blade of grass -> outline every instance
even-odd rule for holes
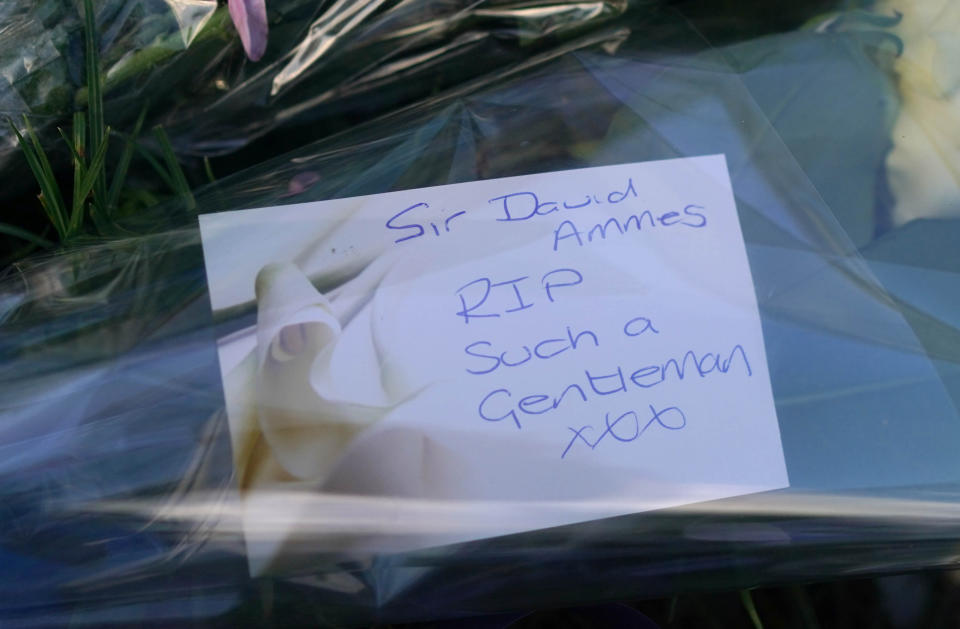
[[[804,621],[804,625],[805,629],[821,629],[817,620],[816,613],[806,593],[806,589],[801,586],[796,586],[791,589],[793,597],[801,611],[801,615]]]
[[[75,137],[73,142],[62,129],[57,129],[70,149],[75,161],[73,197],[73,203],[70,214],[68,228],[69,235],[74,235],[82,226],[88,199],[94,187],[97,178],[103,170],[109,140],[107,135],[103,138],[89,165],[84,162],[84,147],[75,143],[84,141],[83,120],[82,114],[76,114],[75,123],[80,122],[79,132],[75,126]],[[91,203],[89,207],[93,216],[93,206],[98,203]]]
[[[58,131],[67,146],[70,150],[73,160],[74,174],[73,195],[71,207],[68,220],[68,226],[73,223],[74,218],[78,210],[79,200],[77,194],[79,190],[80,183],[85,175],[85,165],[79,151],[66,133],[62,128],[58,127]]]
[[[0,223],[0,233],[15,237],[32,243],[38,246],[46,248],[52,247],[54,243],[27,230],[11,225],[4,223]]]
[[[180,166],[168,137],[164,129],[158,125],[153,130],[156,138],[160,145],[162,153],[172,180],[174,183],[174,192],[178,194],[183,200],[188,211],[193,212],[196,208],[196,203],[181,167]]]
[[[23,246],[13,250],[7,255],[0,259],[0,268],[5,268],[6,266],[24,258],[41,246],[33,242],[26,242]],[[48,242],[53,246],[54,244],[46,238],[47,233],[52,229],[52,224],[47,224],[43,232],[39,235],[33,234],[36,236],[43,239]]]
[[[146,104],[142,109],[136,122],[132,133],[125,142],[124,148],[112,177],[109,191],[105,207],[107,215],[111,216],[116,209],[119,201],[119,196],[126,178],[132,158],[136,148],[136,142],[139,136],[147,111]]]
[[[76,162],[77,166],[74,173],[73,207],[71,209],[71,228],[74,230],[78,229],[83,219],[83,208],[85,195],[79,194],[79,186],[88,173],[85,165],[88,136],[85,127],[85,116],[83,112],[75,112],[73,120],[73,125],[75,152],[79,157]],[[96,144],[90,144],[91,147],[96,147]]]
[[[88,93],[89,128],[89,146],[94,147],[99,147],[101,142],[106,135],[104,117],[102,87],[100,71],[99,52],[95,15],[92,0],[84,0],[86,75],[86,81]],[[96,190],[95,195],[98,199],[107,200],[105,172],[101,169],[97,174],[95,181]]]
[[[668,616],[668,623],[673,624],[676,616],[677,604],[679,600],[679,595],[674,595],[670,600]]]
[[[74,160],[76,166],[78,162],[81,170],[86,168],[73,140],[69,137],[62,127],[57,127],[59,133],[69,149]]]
[[[85,158],[85,149],[86,133],[84,116],[82,112],[76,112],[73,118],[73,141],[63,129],[58,126],[58,131],[71,152],[74,162],[74,175],[72,204],[70,211],[68,229],[72,231],[76,230],[82,220],[82,213],[85,197],[80,195],[81,185],[87,173]]]
[[[741,600],[752,622],[754,629],[764,629],[763,625],[755,606],[750,591],[745,589],[740,591]]]
[[[216,179],[212,169],[212,166],[209,157],[204,157],[203,161],[204,165],[205,173],[208,179],[211,184],[216,183]]]
[[[172,190],[176,190],[176,185],[162,164],[160,164],[152,154],[148,151],[138,144],[135,144],[135,148],[138,154],[145,159],[148,163],[169,188]]]
[[[37,155],[34,150],[34,146],[27,142],[14,123],[10,119],[9,124],[17,138],[18,143],[41,190],[39,197],[42,207],[48,218],[62,240],[66,235],[65,213],[60,192],[45,154]],[[29,133],[32,130],[26,117],[24,118]]]
[[[28,118],[24,115],[24,121],[34,154],[44,176],[44,183],[47,188],[46,192],[41,185],[41,191],[48,200],[59,219],[60,224],[65,228],[67,214],[65,205],[53,169],[45,151],[42,146],[40,141]]]
[[[95,202],[91,202],[88,206],[88,213],[98,233],[105,236],[115,232],[113,223],[104,216],[99,204]]]
[[[82,208],[88,195],[93,191],[97,179],[102,173],[104,169],[104,163],[109,142],[108,136],[104,136],[101,140],[100,144],[88,167],[84,177],[80,183],[78,190],[75,191],[75,197],[79,197]],[[82,209],[76,214],[79,218],[71,222],[71,228],[74,230],[79,229],[82,223],[83,214]]]

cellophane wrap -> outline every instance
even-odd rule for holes
[[[6,271],[0,289],[0,618],[16,626],[164,623],[200,619],[231,625],[274,618],[334,627],[409,621],[572,604],[954,565],[958,556],[960,396],[960,219],[956,218],[957,188],[930,207],[890,183],[892,173],[908,181],[907,164],[888,164],[906,101],[903,63],[912,42],[889,13],[881,19],[855,12],[833,16],[813,27],[722,46],[673,47],[673,33],[689,27],[672,18],[646,31],[616,25],[579,35],[522,61],[212,184],[196,195],[200,214],[301,203],[560,170],[706,155],[725,155],[753,281],[790,485],[787,489],[457,543],[391,552],[338,552],[335,541],[363,532],[432,531],[449,513],[451,501],[418,502],[413,508],[394,498],[260,489],[254,497],[268,512],[256,534],[260,543],[284,545],[295,561],[263,571],[253,566],[244,513],[252,496],[238,476],[217,352],[218,339],[258,323],[255,308],[241,307],[213,316],[197,218],[174,206],[130,219],[127,238],[98,241],[23,261]],[[334,263],[309,269],[317,290],[334,291],[344,274]],[[374,266],[380,254],[374,246],[356,264]],[[235,247],[259,247],[255,233]],[[479,507],[456,503],[463,518]]]
[[[541,2],[421,0],[319,3],[315,0],[273,0],[266,3],[268,30],[265,55],[254,63],[246,58],[226,5],[213,0],[108,0],[93,2],[106,115],[115,132],[130,133],[140,112],[146,112],[145,130],[161,124],[183,158],[233,154],[271,131],[286,128],[239,159],[247,164],[262,161],[255,155],[274,154],[303,144],[498,69],[505,68],[611,23],[628,12],[627,0]],[[10,182],[3,194],[22,193],[27,174],[6,117],[24,130],[22,115],[28,115],[41,138],[51,145],[58,141],[57,126],[66,127],[73,111],[87,106],[82,4],[65,0],[13,1],[0,6],[0,113],[6,122],[0,129],[0,170]],[[656,9],[660,2],[638,0],[635,13],[642,18],[647,8]],[[54,152],[54,167],[64,169],[69,157],[66,150]]]

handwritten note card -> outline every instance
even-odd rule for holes
[[[519,505],[488,522],[444,528],[450,541],[779,488],[788,484],[753,285],[724,156],[710,156],[548,173],[314,203],[201,216],[201,229],[214,311],[257,310],[257,324],[220,340],[220,354],[239,478],[249,488],[307,484],[318,493]],[[532,516],[529,505],[551,505]]]

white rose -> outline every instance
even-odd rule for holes
[[[900,12],[903,18],[893,31],[903,41],[903,52],[895,63],[901,102],[901,110],[892,132],[893,147],[887,159],[888,182],[895,200],[893,219],[895,224],[902,224],[917,218],[926,218],[960,214],[960,85],[960,4],[952,0],[885,0],[877,8],[885,13]]]
[[[294,263],[277,263],[265,265],[256,278],[257,326],[226,343],[240,343],[249,348],[244,359],[225,375],[225,389],[237,468],[242,489],[298,480],[322,485],[350,442],[367,427],[376,422],[407,395],[379,364],[375,325],[371,317],[373,296],[389,264],[387,260],[372,264],[365,272],[327,297],[317,290]]]

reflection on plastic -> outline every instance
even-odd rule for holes
[[[212,318],[197,228],[168,207],[131,219],[131,230],[151,235],[90,244],[17,263],[0,281],[0,624],[115,625],[217,618],[227,624],[269,617],[257,604],[260,595],[299,618],[334,627],[423,619],[434,612],[453,615],[661,595],[702,587],[731,588],[957,565],[960,420],[960,221],[948,218],[894,223],[875,184],[885,179],[884,160],[895,97],[879,59],[888,53],[862,32],[796,32],[730,46],[718,54],[649,55],[618,31],[588,33],[523,57],[494,79],[457,83],[451,92],[232,177],[196,194],[199,207],[211,211],[330,199],[521,174],[723,152],[728,160],[759,307],[788,471],[794,489],[410,552],[360,556],[346,553],[315,531],[413,530],[450,524],[440,516],[477,506],[433,500],[388,501],[348,493],[238,494],[215,341],[252,325],[256,313],[240,306]],[[293,543],[300,565],[278,566],[272,578],[250,578],[242,528],[247,506],[262,498],[271,508],[253,510],[265,543]],[[315,289],[329,292],[362,273],[374,252],[350,250],[348,238],[295,261],[303,269],[325,271]],[[37,3],[0,3],[0,11],[27,30],[0,43],[45,52],[48,44],[23,19]],[[536,505],[493,504],[500,517],[540,518]],[[245,128],[196,140],[207,148],[247,141]],[[182,49],[180,29],[163,3],[164,31]],[[279,528],[296,512],[308,514],[312,526],[292,531]],[[137,31],[106,28],[104,46]],[[310,100],[292,96],[307,80],[288,84],[291,105]],[[225,13],[221,11],[193,39],[193,48]],[[251,92],[260,97],[270,89],[272,74]],[[235,246],[255,250],[256,233]],[[318,173],[299,186],[290,184],[301,173]],[[230,90],[223,104],[246,101]]]

